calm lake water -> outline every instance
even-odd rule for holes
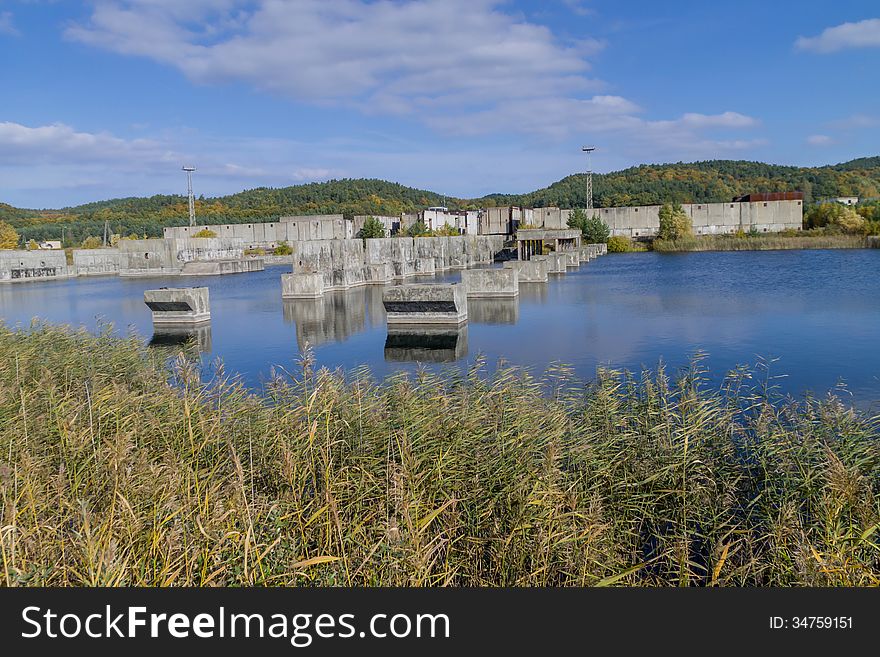
[[[111,277],[0,286],[0,317],[9,325],[26,325],[35,317],[92,328],[110,321],[121,331],[130,327],[148,339],[154,336],[149,312],[143,302],[143,290],[162,286],[206,285],[210,288],[212,323],[200,336],[207,358],[221,357],[228,371],[241,373],[248,384],[258,386],[274,365],[297,370],[296,361],[306,341],[313,346],[317,365],[350,368],[367,363],[377,376],[417,366],[414,360],[467,364],[483,353],[491,364],[500,358],[541,372],[554,360],[571,364],[581,376],[592,377],[600,364],[635,370],[664,362],[670,370],[684,366],[698,350],[708,354],[705,362],[717,381],[732,367],[775,358],[770,370],[785,393],[824,393],[845,384],[843,395],[859,406],[875,408],[880,400],[880,298],[875,289],[880,277],[880,250],[607,255],[544,284],[523,285],[518,301],[469,300],[470,322],[461,334],[424,339],[387,335],[380,286],[328,293],[323,301],[281,301],[280,275],[289,269],[273,266],[259,273],[214,277],[130,279]],[[458,280],[456,272],[411,281]],[[158,342],[175,337],[156,336]]]

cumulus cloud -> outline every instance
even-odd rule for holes
[[[829,145],[834,143],[833,138],[827,135],[821,134],[815,134],[807,137],[806,141],[809,145],[816,146],[824,146]]]
[[[31,127],[12,122],[0,122],[0,165],[13,165],[43,163],[79,164],[88,163],[116,164],[129,167],[133,162],[166,164],[174,161],[179,156],[158,142],[146,139],[125,140],[106,133],[80,132],[71,127],[61,123],[35,127]]]
[[[880,47],[880,17],[856,22],[849,22],[825,29],[819,35],[811,37],[799,37],[795,43],[796,49],[824,54],[852,48],[859,48]]]
[[[0,35],[15,36],[19,36],[19,32],[13,23],[13,16],[11,12],[7,11],[0,12]]]

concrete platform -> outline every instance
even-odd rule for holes
[[[518,279],[518,283],[546,282],[548,279],[548,261],[541,259],[534,259],[539,256],[534,256],[532,260],[525,261],[511,260],[503,263],[503,268],[517,271]]]
[[[383,303],[386,313],[388,325],[414,326],[427,325],[458,325],[467,321],[467,297],[464,287],[460,284],[405,284],[407,285],[391,286],[383,291]]]
[[[293,274],[285,274],[281,276],[282,288],[282,298],[287,299],[311,299],[320,298],[324,295],[323,275],[316,273],[295,273]]]
[[[190,326],[210,321],[209,291],[207,287],[191,287],[189,288],[163,288],[144,291],[144,302],[152,312],[152,319],[154,326]]]
[[[479,269],[461,271],[462,284],[468,297],[516,297],[519,292],[519,272],[517,268],[504,267],[499,269]]]
[[[263,271],[265,267],[263,259],[244,258],[242,259],[224,259],[208,261],[193,261],[185,262],[181,270],[180,275],[222,275]]]

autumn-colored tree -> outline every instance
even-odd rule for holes
[[[100,248],[104,245],[100,238],[93,236],[88,236],[83,240],[82,245],[82,249],[95,249]]]
[[[13,249],[18,246],[19,236],[16,230],[8,223],[0,221],[0,249]]]
[[[216,238],[217,234],[216,232],[207,228],[203,228],[203,229],[193,234],[192,237],[197,238]]]
[[[680,205],[664,204],[659,211],[659,228],[658,235],[659,239],[668,240],[677,240],[693,236],[693,229],[691,219],[684,211]]]

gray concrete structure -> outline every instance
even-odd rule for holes
[[[284,216],[276,221],[244,223],[167,227],[163,229],[163,236],[168,239],[180,239],[189,238],[203,230],[209,230],[216,234],[217,238],[241,240],[245,248],[274,248],[282,242],[290,243],[313,240],[350,239],[354,237],[352,222],[345,220],[342,214],[333,215],[316,215]]]
[[[121,276],[139,276],[178,275],[182,273],[185,263],[197,261],[243,260],[244,243],[238,238],[201,238],[167,239],[156,238],[144,240],[123,240],[118,243],[119,257],[119,272]]]
[[[526,261],[535,255],[543,255],[550,251],[556,252],[577,250],[580,246],[582,234],[580,230],[572,229],[520,229],[516,233],[518,256],[521,261]]]
[[[323,297],[324,291],[324,277],[319,273],[294,273],[281,276],[282,286],[282,298],[287,299],[314,299]]]
[[[383,302],[389,326],[393,324],[408,326],[433,325],[458,325],[467,321],[467,298],[464,288],[461,284],[408,284],[386,288],[383,292]]]
[[[18,282],[40,280],[48,280],[66,278],[76,274],[74,269],[68,265],[65,251],[36,250],[32,251],[18,250],[0,250],[0,282]]]
[[[144,302],[152,312],[152,319],[154,326],[187,326],[204,323],[210,321],[209,291],[207,287],[191,287],[187,288],[163,288],[144,291]]]
[[[184,262],[179,275],[184,276],[222,275],[260,271],[264,271],[264,263],[262,259],[256,258],[241,258],[239,259],[224,259],[203,261],[202,260]]]
[[[560,252],[554,252],[546,255],[546,269],[548,273],[555,274],[566,274],[568,263],[568,257],[564,254]]]
[[[519,291],[518,286],[519,280],[518,276],[519,270],[515,268],[505,267],[493,269],[474,269],[462,271],[461,275],[464,288],[468,297],[516,297]]]
[[[72,254],[74,271],[77,276],[118,275],[120,268],[120,253],[118,249],[112,248],[100,249],[73,249]]]
[[[518,283],[527,283],[546,282],[548,279],[548,261],[536,258],[530,261],[521,261],[511,260],[503,263],[503,268],[517,270],[517,275]]]
[[[803,222],[803,202],[799,200],[682,204],[682,208],[690,218],[696,235],[735,233],[738,229],[748,233],[753,228],[759,232],[779,232],[786,229],[801,230]],[[612,235],[620,235],[636,239],[646,239],[655,237],[659,229],[659,215],[660,205],[612,208],[599,208],[594,211],[609,226]]]

